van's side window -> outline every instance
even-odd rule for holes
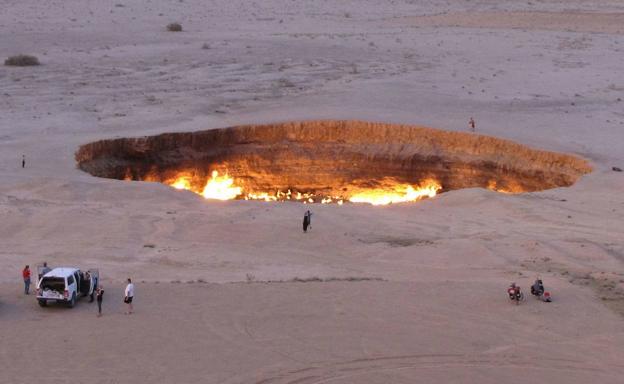
[[[74,283],[74,279],[73,275],[69,275],[71,276],[68,276],[67,281],[68,286]]]

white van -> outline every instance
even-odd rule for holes
[[[78,298],[86,296],[91,296],[91,302],[99,279],[99,272],[96,270],[90,270],[84,273],[76,268],[72,268],[62,267],[53,269],[44,274],[37,283],[36,297],[40,306],[45,307],[48,302],[62,302],[69,306],[70,308],[74,306]]]

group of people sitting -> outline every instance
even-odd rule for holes
[[[551,296],[549,292],[545,291],[542,279],[538,278],[531,287],[531,294],[535,296],[539,299],[545,302],[551,302]],[[507,290],[509,296],[511,300],[516,300],[522,297],[521,288],[514,283],[511,283]]]

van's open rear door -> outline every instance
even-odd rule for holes
[[[37,277],[37,281],[41,280],[41,279],[43,276],[43,271],[44,267],[43,264],[38,264],[36,265]]]
[[[99,284],[100,278],[99,273],[99,269],[95,268],[91,268],[86,271],[90,273],[91,279],[91,284],[90,288],[89,295],[93,294],[95,290]]]

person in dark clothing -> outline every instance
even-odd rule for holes
[[[541,296],[543,295],[545,290],[543,284],[542,280],[538,278],[535,281],[531,288],[531,293],[536,296]]]
[[[22,168],[25,168],[25,155],[23,155],[22,158]]]
[[[469,121],[469,125],[471,132],[475,132],[476,130],[476,124],[473,118],[471,117]]]
[[[477,127],[477,125],[472,117],[468,121],[468,125],[470,128],[470,132],[475,132]]]
[[[311,216],[310,211],[306,211],[305,215],[304,213],[303,224],[303,229],[304,233],[307,232],[308,227],[310,227],[311,223]]]
[[[98,317],[100,317],[102,313],[102,304],[103,300],[104,290],[102,287],[98,287],[96,291],[96,299],[98,307]]]

